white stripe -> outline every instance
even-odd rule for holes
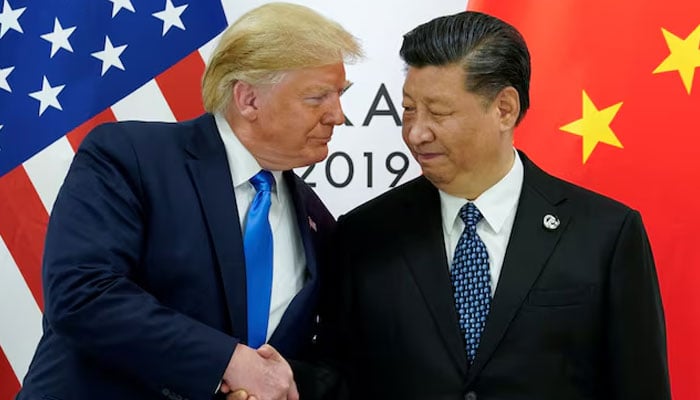
[[[74,155],[74,151],[65,135],[38,153],[24,163],[24,167],[31,181],[48,213],[50,213],[60,188],[66,176]]]
[[[222,5],[228,24],[232,24],[235,20],[241,16],[242,12],[246,12],[255,7],[261,5],[266,2],[266,0],[248,1],[244,3],[249,3],[242,6],[241,1],[235,0],[222,0]],[[240,9],[243,7],[243,10]]]
[[[239,2],[235,0],[222,0],[222,5],[228,25],[232,24],[240,15],[241,11]],[[223,32],[222,32],[204,45],[199,49],[200,55],[206,64],[208,65],[210,57],[219,42]],[[259,2],[259,6],[263,4],[263,2]],[[243,11],[248,11],[247,9]]]
[[[222,6],[228,25],[232,24],[239,15],[236,15],[239,13],[238,9],[240,6],[236,0],[222,0]],[[210,57],[224,32],[222,32],[204,45],[199,48],[200,55],[204,61],[204,63],[208,65]]]
[[[4,241],[0,237],[0,344],[15,374],[21,383],[27,371],[37,345],[42,333],[42,314],[32,294],[17,267]]]
[[[147,121],[154,121],[175,122],[176,120],[172,112],[155,80],[151,80],[141,87],[110,107],[118,121],[132,120]]]
[[[211,55],[214,51],[220,40],[221,34],[220,34],[208,42],[203,46],[199,48],[199,52],[200,56],[206,65],[208,65],[210,60]]]

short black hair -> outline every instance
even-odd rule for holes
[[[512,86],[518,91],[520,103],[520,111],[516,124],[521,121],[529,107],[529,90],[531,70],[529,52],[523,37],[514,27],[497,18],[480,12],[465,11],[452,15],[439,17],[421,25],[404,35],[400,56],[410,67],[441,66],[452,64],[461,65],[466,75],[465,90],[484,97],[491,102],[504,87]]]

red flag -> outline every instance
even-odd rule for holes
[[[470,0],[469,8],[494,15],[514,25],[524,36],[532,56],[531,109],[515,133],[516,145],[548,172],[619,200],[641,211],[651,241],[659,276],[666,318],[669,359],[673,398],[679,400],[696,400],[700,397],[700,296],[695,294],[700,286],[700,214],[697,210],[700,172],[695,154],[700,150],[700,77],[700,2],[693,0],[656,1],[646,0],[544,2],[533,0]]]
[[[20,387],[19,383],[13,372],[7,359],[4,353],[0,347],[0,381],[3,385],[0,385],[0,399],[12,399],[17,392],[19,391]]]

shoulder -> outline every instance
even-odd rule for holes
[[[592,216],[604,214],[623,215],[629,214],[633,209],[619,200],[574,183],[552,175],[541,169],[526,157],[523,157],[523,164],[525,168],[525,173],[523,185],[523,190],[531,190],[547,200],[551,204],[571,210],[578,214],[583,214]]]
[[[592,190],[550,175],[536,167],[525,167],[525,178],[517,214],[531,216],[553,213],[567,222],[566,239],[574,248],[578,249],[581,243],[587,243],[590,252],[600,252],[606,249],[612,252],[621,237],[633,236],[646,242],[646,235],[642,217],[638,211],[623,202]],[[545,201],[535,200],[537,197],[544,198]]]
[[[151,178],[162,181],[176,175],[175,165],[184,165],[185,149],[192,137],[201,136],[199,131],[205,127],[206,115],[197,119],[178,123],[126,121],[101,124],[88,133],[78,148],[63,186],[84,186],[86,181],[98,181],[93,184],[115,185],[123,180],[135,191],[140,191],[147,172],[154,174]]]
[[[439,205],[439,196],[437,190],[425,177],[419,176],[368,201],[360,205],[343,215],[339,221],[351,221],[357,219],[371,219],[377,221],[398,218],[403,214],[407,206],[416,205],[423,207],[430,207],[435,204]]]
[[[86,137],[81,144],[80,149],[99,149],[105,151],[122,152],[120,151],[134,150],[158,153],[173,147],[183,147],[194,132],[206,122],[206,114],[196,119],[177,123],[162,122],[126,121],[101,124],[93,129]]]

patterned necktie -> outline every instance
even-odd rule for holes
[[[474,204],[470,202],[460,209],[460,217],[465,222],[465,227],[459,240],[455,251],[451,273],[451,278],[454,290],[455,303],[459,316],[460,328],[465,340],[467,356],[470,363],[474,360],[490,307],[491,298],[490,291],[490,279],[488,255],[484,244],[476,232],[476,226],[482,216]]]
[[[256,194],[249,208],[244,236],[244,249],[246,269],[247,291],[248,343],[250,347],[257,348],[266,342],[272,283],[273,261],[273,239],[272,232],[269,222],[269,212],[271,204],[271,191],[275,183],[273,175],[268,171],[262,170],[249,180],[256,190]]]

